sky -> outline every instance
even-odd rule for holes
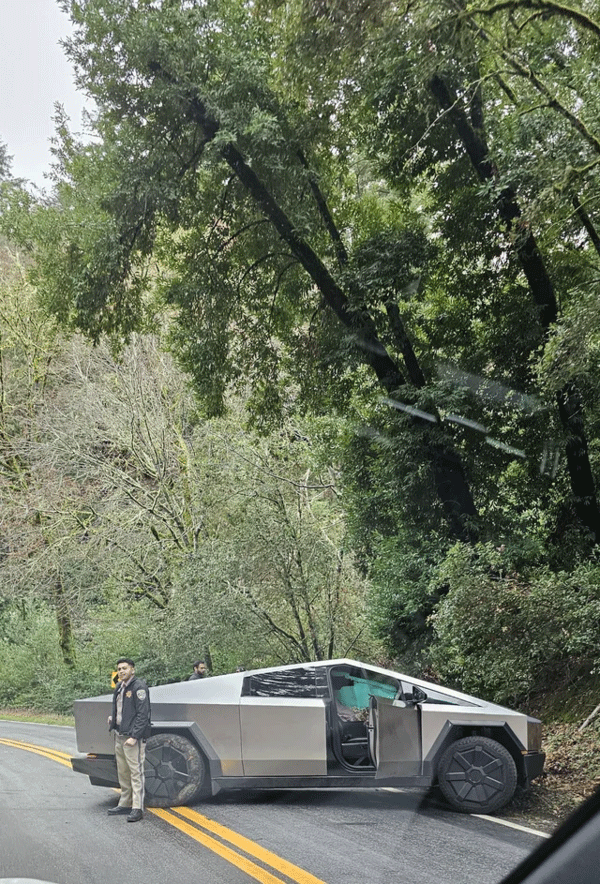
[[[42,188],[49,188],[51,184],[43,178],[51,164],[50,139],[54,133],[53,115],[55,101],[63,104],[71,122],[71,128],[77,132],[81,130],[81,114],[85,103],[84,97],[75,90],[73,71],[58,41],[69,34],[70,22],[55,0],[0,0],[0,139],[7,147],[8,153],[12,158],[12,175],[22,177]]]

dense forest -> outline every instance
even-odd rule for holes
[[[12,177],[5,150],[0,154],[0,704],[68,709],[75,695],[104,689],[116,655],[131,654],[150,684],[186,677],[195,658],[205,656],[214,671],[344,655],[387,664],[521,707],[550,688],[592,679],[600,662],[600,515],[597,484],[600,468],[600,95],[593,75],[600,53],[600,2],[583,0],[575,7],[539,0],[61,0],[74,25],[65,49],[94,108],[80,134],[57,107],[52,180],[46,193]]]

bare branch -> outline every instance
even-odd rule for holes
[[[501,0],[487,7],[478,7],[469,10],[468,15],[479,14],[485,16],[492,16],[505,10],[514,11],[518,9],[528,9],[539,10],[544,13],[568,18],[580,25],[585,29],[591,31],[595,36],[600,37],[600,24],[585,14],[582,10],[547,0]]]

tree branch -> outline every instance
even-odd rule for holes
[[[437,73],[430,82],[431,91],[441,107],[446,110],[450,118],[479,178],[483,182],[491,182],[497,179],[497,170],[491,159],[483,131],[476,132],[471,125],[458,99],[450,90],[446,82]],[[558,308],[553,285],[548,274],[533,233],[520,224],[515,246],[522,268],[527,278],[532,296],[539,309],[539,316],[542,327],[546,329],[557,319]],[[509,231],[521,214],[514,190],[510,187],[504,187],[496,198],[496,204],[502,220]]]
[[[566,453],[570,481],[578,516],[591,534],[595,544],[600,543],[600,509],[598,505],[583,418],[581,396],[575,384],[570,383],[556,394],[559,415],[566,434]],[[540,322],[546,336],[551,324],[557,320],[558,310],[554,289],[535,239],[530,230],[522,228],[516,243],[517,253],[528,281],[531,293],[540,310]],[[434,75],[430,84],[433,93],[441,107],[446,108],[467,153],[481,181],[495,180],[496,170],[490,159],[483,132],[474,132],[456,97],[452,95],[446,83],[439,75]],[[514,191],[510,188],[504,188],[496,200],[500,214],[508,227],[521,214]]]
[[[600,236],[584,207],[576,195],[572,197],[572,202],[578,216],[582,224],[586,230],[597,253],[600,255]]]
[[[406,332],[397,303],[389,301],[386,305],[386,310],[395,345],[402,354],[409,378],[412,384],[419,389],[423,388],[426,383],[425,378],[412,346],[412,344]]]
[[[478,14],[486,16],[491,16],[498,12],[506,10],[514,11],[518,9],[529,9],[538,10],[547,14],[549,13],[568,18],[576,22],[584,28],[591,31],[595,36],[600,37],[600,25],[582,11],[550,0],[502,0],[487,7],[478,7],[469,10],[468,15]]]
[[[348,255],[336,225],[330,212],[326,201],[318,185],[318,181],[316,173],[310,169],[308,162],[302,150],[298,150],[297,153],[301,163],[307,172],[308,180],[320,213],[334,246],[340,268],[344,267],[348,261]]]

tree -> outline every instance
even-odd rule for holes
[[[197,550],[183,561],[176,581],[178,588],[170,613],[171,627],[182,637],[195,635],[197,641],[206,641],[221,664],[225,658],[229,666],[329,658],[374,645],[366,617],[367,583],[355,566],[352,555],[345,547],[345,521],[335,473],[316,456],[329,421],[288,425],[283,431],[263,439],[233,434],[230,420],[214,420],[206,444],[208,457],[203,457],[209,487],[220,496],[206,516],[213,529],[199,543]]]
[[[401,315],[419,347],[430,396],[448,424],[455,423],[454,442],[469,467],[484,535],[507,544],[522,568],[533,551],[536,562],[543,547],[553,567],[573,568],[597,544],[599,522],[594,480],[598,426],[597,393],[592,377],[596,348],[593,314],[598,278],[598,238],[594,222],[597,205],[597,91],[589,86],[597,61],[597,27],[590,16],[553,3],[381,3],[368,11],[340,0],[284,4],[283,21],[296,9],[295,26],[287,29],[286,87],[316,104],[335,93],[339,96],[335,119],[340,130],[360,132],[370,151],[371,169],[388,189],[408,196],[437,242],[439,261],[430,262],[420,289],[403,295]],[[395,650],[406,648],[406,634],[422,632],[441,595],[454,592],[449,582],[434,580],[431,571],[447,554],[444,538],[432,538],[405,530],[404,498],[395,507],[385,500],[391,473],[399,454],[386,432],[360,443],[370,455],[376,446],[393,453],[393,459],[359,458],[352,471],[358,540],[375,561],[376,607],[381,632]],[[406,497],[422,502],[414,481]],[[561,448],[566,454],[566,471],[558,467]]]
[[[334,23],[346,4],[334,1],[300,5],[310,11],[305,33],[316,26],[322,38],[342,50],[344,68],[361,82],[365,106],[373,106],[371,134],[383,174],[399,189],[412,192],[451,251],[443,256],[462,277],[458,286],[446,271],[443,285],[459,294],[459,310],[468,309],[477,322],[489,326],[486,343],[493,341],[493,329],[480,307],[482,300],[500,321],[499,332],[510,330],[512,347],[501,352],[496,333],[493,353],[469,354],[473,370],[484,377],[491,370],[519,388],[534,391],[540,381],[532,375],[531,362],[543,346],[551,346],[559,316],[557,290],[564,305],[579,295],[582,282],[596,286],[598,239],[592,219],[576,191],[582,189],[585,206],[592,211],[598,199],[595,171],[600,142],[594,128],[597,117],[597,94],[589,88],[589,71],[595,66],[598,27],[592,18],[557,4],[531,4],[509,3],[473,4],[420,2],[403,11],[394,4],[381,4],[376,21],[352,22],[341,37]],[[600,520],[586,426],[585,399],[573,374],[554,394],[558,432],[563,440],[570,486],[568,505],[592,545],[598,543]],[[503,299],[524,277],[532,304],[518,306],[512,293],[503,317],[491,298],[495,263],[504,276]],[[302,55],[307,81],[316,74],[310,50]],[[474,336],[461,321],[463,359]],[[457,351],[441,333],[438,341],[453,362]],[[476,189],[465,163],[467,157],[482,186]],[[443,298],[444,319],[456,314]],[[462,262],[453,250],[473,249]],[[481,272],[482,259],[488,261],[486,279]],[[481,279],[483,292],[468,279]],[[348,119],[356,120],[356,111],[351,105]],[[370,27],[368,50],[364,31]],[[471,286],[470,302],[464,286]]]
[[[9,177],[10,173],[12,158],[9,154],[8,156],[6,145],[0,142],[0,179],[4,179]]]
[[[593,20],[546,3],[530,13],[526,4],[414,3],[349,4],[346,0],[290,0],[286,2],[73,0],[67,3],[76,31],[68,47],[80,80],[98,105],[95,143],[77,144],[61,119],[56,145],[56,202],[41,207],[9,187],[5,229],[35,253],[35,280],[48,308],[68,327],[122,344],[168,317],[171,350],[192,378],[205,417],[221,416],[230,397],[249,392],[251,422],[264,432],[304,413],[343,415],[347,424],[331,446],[343,468],[344,502],[362,566],[383,575],[400,574],[392,606],[398,623],[422,624],[447,587],[412,578],[414,557],[423,556],[432,570],[456,538],[471,544],[480,537],[542,549],[555,567],[572,567],[598,543],[598,511],[594,487],[598,409],[587,338],[574,322],[585,289],[597,290],[596,92],[588,85],[597,47]],[[555,459],[560,447],[567,452],[566,470]],[[398,549],[410,537],[410,555]]]
[[[294,423],[262,440],[243,427],[241,404],[231,401],[228,419],[202,420],[188,384],[157,336],[135,335],[116,360],[104,342],[94,347],[80,337],[63,338],[39,308],[15,258],[7,254],[7,276],[0,300],[2,388],[2,465],[1,482],[3,555],[0,564],[0,625],[7,624],[3,642],[35,643],[51,609],[58,629],[56,637],[48,635],[46,649],[50,659],[57,644],[65,666],[77,672],[96,646],[99,657],[122,652],[117,640],[137,645],[145,634],[144,653],[150,653],[148,673],[159,680],[183,674],[199,642],[208,647],[218,669],[280,660],[318,658],[345,651],[369,635],[364,616],[365,582],[354,567],[351,553],[343,551],[345,526],[331,468],[320,466],[316,453],[320,426]]]
[[[425,380],[391,291],[366,295],[345,278],[346,251],[340,231],[347,222],[348,182],[338,187],[342,162],[323,146],[330,129],[276,92],[276,61],[269,56],[270,23],[245,4],[124,4],[96,1],[68,4],[77,31],[68,49],[79,70],[79,79],[99,104],[97,131],[102,144],[77,146],[63,124],[57,152],[59,205],[33,213],[38,232],[38,283],[55,313],[96,340],[103,333],[128,336],[157,304],[144,296],[151,282],[176,314],[174,339],[181,361],[191,372],[210,413],[219,413],[227,385],[253,380],[257,413],[264,416],[281,402],[283,384],[294,383],[303,370],[302,350],[307,342],[320,361],[332,362],[336,378],[361,378],[360,365],[367,365],[386,394],[405,389],[410,400]],[[475,534],[476,509],[461,459],[440,425],[412,417],[438,496],[454,535],[465,538]],[[159,257],[165,275],[148,273],[149,256]],[[336,224],[325,195],[326,183],[341,220]],[[407,261],[408,283],[422,269]],[[323,330],[314,335],[314,317],[322,314]]]
[[[480,180],[491,185],[500,219],[513,241],[513,247],[527,281],[531,295],[536,306],[541,333],[545,338],[558,317],[558,307],[554,285],[531,227],[524,221],[514,185],[505,183],[487,142],[485,131],[485,114],[482,90],[488,87],[471,82],[460,84],[458,94],[455,85],[449,85],[449,78],[456,81],[457,77],[436,71],[430,79],[430,88],[439,105],[451,122]],[[558,412],[566,437],[565,449],[573,496],[578,517],[590,533],[595,544],[600,541],[600,516],[582,412],[583,406],[580,392],[575,382],[571,380],[556,392]],[[587,127],[557,96],[557,92],[538,76],[531,62],[527,64],[519,60],[514,45],[496,47],[489,66],[494,72],[492,77],[521,111],[525,103],[503,78],[498,61],[509,64],[509,72],[541,94],[548,103],[546,108],[559,114],[570,124],[591,152],[600,155],[600,140]],[[477,14],[468,20],[477,37],[487,46],[491,35],[477,24]],[[583,216],[581,203],[576,196],[576,208],[593,241],[595,231],[588,216]],[[481,70],[483,62],[477,52],[476,61],[464,72],[472,78],[474,71]],[[573,38],[563,33],[560,39],[562,52],[566,53],[569,43],[574,50]],[[507,21],[507,28],[517,34],[522,30],[521,23]],[[493,14],[490,8],[485,14]]]
[[[49,540],[48,526],[40,502],[46,477],[41,475],[39,463],[34,453],[40,442],[39,413],[57,374],[56,360],[61,341],[55,322],[40,310],[18,257],[4,244],[1,250],[0,311],[0,495],[3,515],[0,524],[0,565],[3,576],[0,597],[6,603],[25,597],[33,584],[39,597],[50,602],[55,614],[63,660],[69,667],[74,664],[74,644],[72,612],[65,583],[65,570],[57,560],[51,562],[45,553]],[[39,565],[43,562],[41,573],[32,563]]]

